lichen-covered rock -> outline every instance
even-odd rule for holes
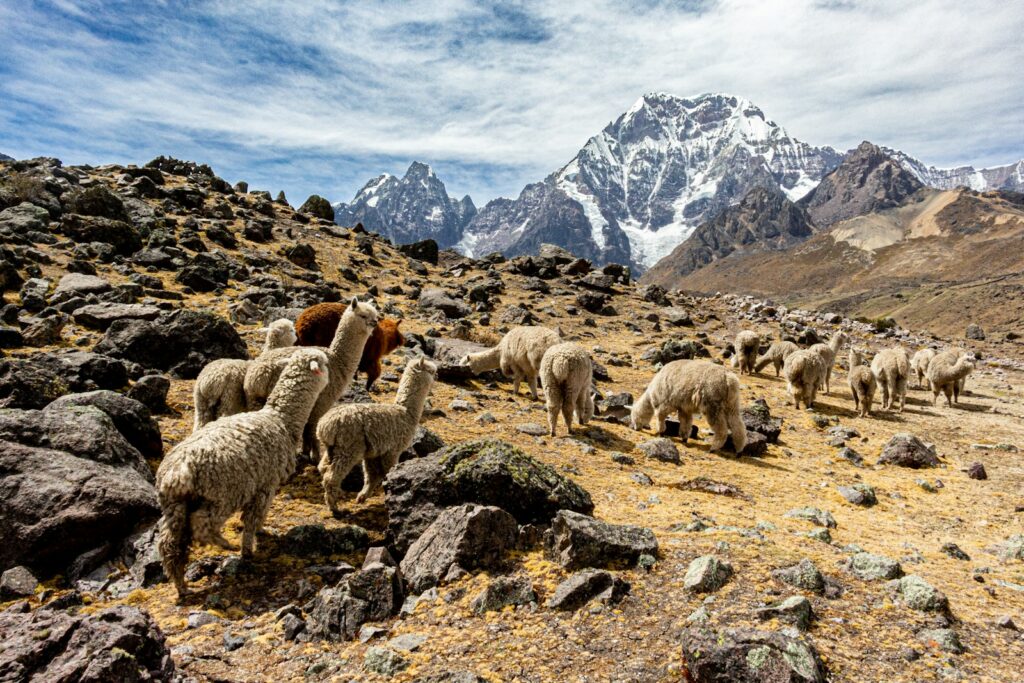
[[[510,577],[499,577],[495,579],[480,593],[473,600],[471,604],[473,611],[479,614],[489,611],[497,611],[507,606],[518,605],[525,605],[538,600],[529,576],[512,576]]]
[[[782,429],[783,419],[772,417],[767,402],[763,399],[758,399],[741,410],[741,417],[748,432],[754,432],[764,435],[769,443],[773,444],[777,443]]]
[[[915,469],[935,467],[939,465],[939,460],[933,447],[927,446],[915,436],[907,433],[900,433],[893,436],[884,447],[878,461],[879,464],[891,464]]]
[[[673,464],[678,464],[681,462],[679,450],[676,446],[669,438],[659,437],[658,438],[650,439],[639,444],[635,447],[649,458]]]
[[[592,499],[584,489],[549,466],[533,458],[517,447],[501,440],[485,439],[451,445],[426,457],[409,460],[393,468],[384,483],[385,501],[388,511],[388,533],[393,546],[401,554],[431,524],[443,508],[469,503],[497,506],[508,512],[521,524],[548,524],[558,511],[563,509],[586,513],[593,511]]]
[[[773,577],[787,584],[801,589],[819,593],[824,591],[826,584],[824,576],[810,559],[804,558],[795,565],[775,570],[772,573]]]
[[[929,612],[934,611],[943,612],[947,610],[949,606],[947,597],[941,592],[917,575],[908,575],[887,584],[891,589],[896,591],[906,605],[914,610]]]
[[[86,392],[98,389],[121,389],[128,381],[128,368],[119,360],[101,354],[80,351],[53,353],[37,353],[28,358],[13,358],[0,360],[0,408],[42,408],[59,397],[71,392]]]
[[[755,614],[759,619],[764,620],[775,618],[781,621],[792,624],[802,631],[809,630],[813,617],[813,609],[809,600],[803,596],[792,596],[778,603],[756,610]]]
[[[733,573],[731,564],[712,555],[695,558],[689,565],[683,580],[684,587],[695,592],[712,592],[717,590],[726,583]]]
[[[787,511],[784,516],[789,518],[800,519],[812,522],[818,526],[829,528],[837,528],[837,523],[831,513],[814,507],[804,507],[802,508],[797,508]]]
[[[557,587],[546,603],[546,608],[564,611],[576,610],[592,600],[596,599],[607,604],[618,603],[631,589],[630,584],[606,570],[596,569],[588,569],[573,573]]]
[[[899,562],[886,557],[865,552],[854,554],[848,561],[847,568],[853,575],[862,580],[868,581],[889,580],[899,578],[902,574],[902,569]]]
[[[301,557],[343,555],[366,549],[370,543],[367,531],[361,527],[354,525],[327,528],[321,524],[306,524],[290,528],[278,543],[281,552]]]
[[[311,636],[328,640],[350,640],[355,638],[361,625],[367,622],[385,620],[397,613],[402,604],[404,597],[401,575],[397,568],[380,563],[373,563],[347,576],[335,587],[323,588],[304,608],[308,615],[306,628]]]
[[[828,672],[812,643],[804,638],[792,638],[781,633],[739,628],[716,631],[700,626],[693,626],[684,631],[682,638],[683,660],[693,683],[757,682],[784,683],[826,683]]]
[[[549,555],[564,568],[573,569],[588,567],[634,566],[641,555],[657,556],[658,544],[654,534],[650,529],[631,525],[613,525],[583,514],[561,509],[552,521],[548,549]]]
[[[334,209],[328,200],[318,195],[312,195],[299,207],[298,212],[319,218],[329,221],[334,221]]]
[[[862,483],[856,483],[849,486],[839,486],[838,491],[846,500],[852,504],[867,507],[871,507],[877,503],[877,498],[874,489],[869,485]]]

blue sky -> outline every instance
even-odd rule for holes
[[[397,1],[298,2],[185,0],[0,0],[0,151],[17,157],[56,156],[68,163],[143,163],[159,153],[205,162],[230,181],[244,179],[261,189],[284,190],[294,203],[313,192],[347,201],[366,180],[384,171],[401,175],[412,159],[430,163],[454,195],[470,193],[479,205],[498,195],[510,196],[568,162],[585,141],[649,90],[691,95],[712,91],[746,96],[800,140],[846,149],[865,139],[897,148],[936,166],[1005,164],[1024,157],[1024,2],[925,0],[730,0],[541,2]]]

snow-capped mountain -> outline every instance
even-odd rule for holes
[[[894,158],[907,170],[926,186],[946,190],[962,186],[978,191],[983,191],[999,189],[1024,192],[1024,160],[1008,165],[984,169],[976,169],[972,166],[965,166],[949,169],[943,169],[925,165],[918,160],[900,151],[887,148],[883,148],[885,152]]]
[[[449,196],[443,183],[428,165],[414,161],[401,179],[389,174],[381,175],[367,183],[355,196],[351,202],[334,204],[335,220],[338,224],[351,226],[361,221],[368,230],[384,235],[397,243],[407,243],[429,238],[435,239],[442,248],[450,247],[461,239],[464,227],[476,213],[476,208],[468,194],[461,201]]]
[[[724,94],[708,94],[693,98],[681,98],[662,93],[645,94],[629,110],[588,141],[572,161],[541,183],[527,187],[517,200],[499,200],[486,205],[469,225],[458,247],[475,255],[498,249],[509,254],[529,252],[531,245],[549,241],[600,261],[619,260],[644,268],[654,264],[690,235],[695,227],[744,197],[754,187],[777,186],[794,201],[808,192],[841,160],[841,154],[829,147],[814,147],[793,138],[748,100]]]

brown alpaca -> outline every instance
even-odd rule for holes
[[[300,314],[295,323],[297,346],[329,346],[334,337],[335,331],[348,304],[326,302],[309,307]],[[364,347],[358,370],[367,374],[366,387],[368,391],[381,374],[381,358],[404,344],[405,340],[398,328],[400,322],[393,319],[382,319],[378,323]]]

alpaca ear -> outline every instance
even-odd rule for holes
[[[357,297],[353,296],[350,303],[350,308],[354,311],[357,309],[359,302]]]

